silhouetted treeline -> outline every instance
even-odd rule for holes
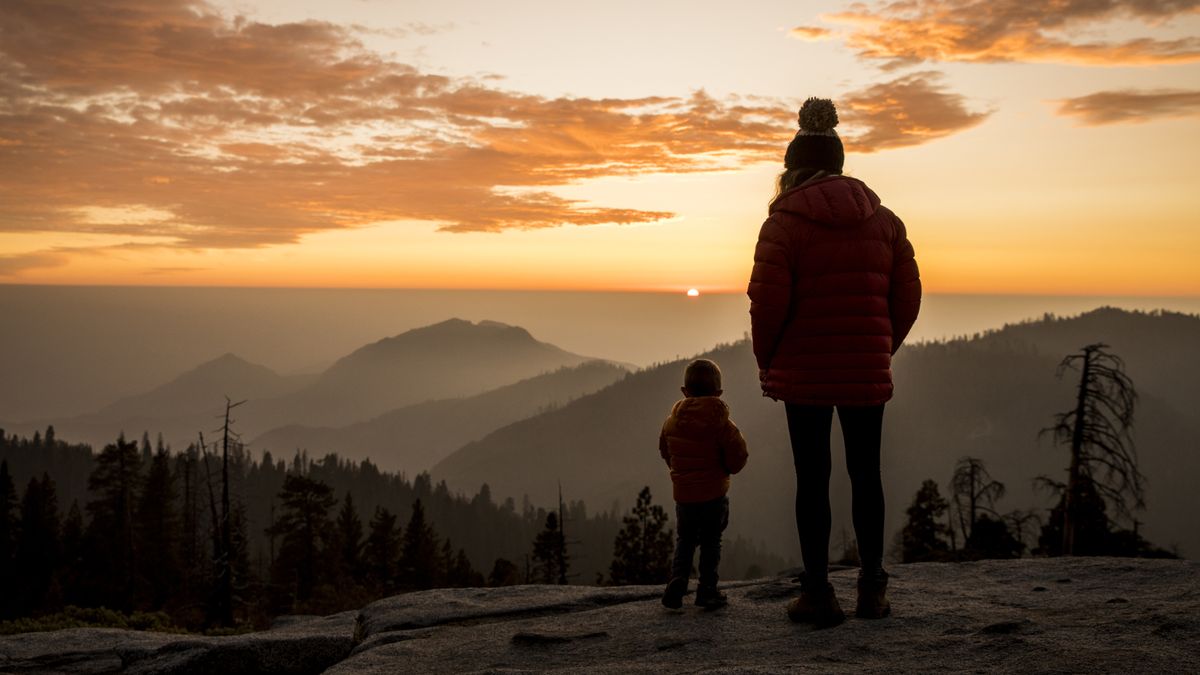
[[[1069,374],[1074,389],[1070,408],[1055,415],[1053,426],[1043,429],[1040,435],[1049,435],[1069,452],[1066,481],[1047,476],[1037,476],[1033,483],[1057,497],[1046,519],[1032,511],[999,512],[995,504],[1006,495],[1006,486],[991,476],[983,460],[975,457],[961,457],[950,480],[951,499],[943,498],[935,481],[925,480],[907,511],[908,521],[898,537],[900,558],[905,562],[1019,557],[1027,550],[1040,555],[1091,555],[1177,557],[1174,553],[1156,547],[1141,536],[1134,512],[1145,508],[1145,477],[1141,471],[1132,432],[1138,395],[1123,360],[1102,343],[1091,343],[1068,355],[1058,363],[1058,377]]]
[[[434,485],[426,473],[412,479],[381,471],[368,461],[350,463],[331,454],[315,462],[301,452],[285,462],[266,453],[256,461],[234,442],[229,451],[229,509],[223,506],[222,458],[194,444],[178,453],[143,436],[140,443],[121,438],[94,455],[88,446],[64,444],[50,430],[29,440],[0,433],[0,593],[3,618],[55,612],[70,606],[166,612],[177,625],[194,628],[243,623],[262,625],[281,613],[328,613],[352,608],[396,592],[444,586],[498,585],[542,580],[548,572],[538,568],[538,538],[552,518],[561,542],[552,580],[563,581],[568,558],[573,578],[588,582],[609,569],[623,513],[590,514],[581,502],[564,502],[561,514],[509,499],[496,504],[485,484],[472,498],[451,494],[444,484]],[[738,539],[726,543],[726,578],[781,569],[785,563]]]
[[[1027,553],[1042,556],[1075,555],[1099,555],[1137,557],[1178,557],[1175,553],[1154,546],[1139,533],[1137,520],[1132,520],[1132,527],[1122,527],[1119,520],[1113,518],[1092,474],[1086,473],[1077,476],[1073,509],[1076,531],[1073,551],[1063,550],[1063,524],[1066,511],[1066,484],[1051,484],[1058,498],[1049,513],[1017,510],[1001,513],[996,502],[1005,495],[1005,485],[991,478],[982,460],[965,456],[959,462],[950,482],[951,494],[948,499],[942,495],[936,480],[925,480],[907,509],[907,522],[897,538],[898,557],[904,562],[955,561],[995,558],[1018,558]]]

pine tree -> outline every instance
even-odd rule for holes
[[[136,540],[133,517],[141,484],[141,461],[136,442],[125,441],[123,434],[115,444],[108,444],[96,458],[95,468],[89,478],[89,492],[96,497],[85,506],[91,517],[86,537],[88,554],[89,594],[94,604],[127,611],[132,609],[135,587]]]
[[[51,594],[57,568],[61,562],[60,541],[60,523],[55,482],[44,472],[41,479],[34,478],[30,480],[21,503],[21,518],[16,550],[15,568],[18,587],[19,606],[22,614],[54,608],[61,598],[58,592]]]
[[[455,559],[452,541],[448,537],[442,541],[442,545],[437,558],[438,561],[437,566],[438,574],[434,584],[435,587],[451,587],[454,585],[451,578]]]
[[[970,536],[966,542],[965,548],[968,556],[972,558],[989,559],[1007,559],[1020,557],[1025,547],[1018,539],[1013,536],[1004,520],[999,518],[994,518],[986,514],[981,514],[975,523]]]
[[[566,552],[565,542],[556,512],[550,512],[546,517],[544,530],[537,535],[533,544],[533,580],[538,583],[549,584],[563,584],[569,567],[569,558]]]
[[[62,589],[64,605],[79,605],[83,603],[80,593],[80,580],[84,574],[84,525],[81,511],[77,500],[72,502],[62,525],[61,548],[62,563],[59,569],[59,584]]]
[[[448,567],[447,579],[449,587],[461,588],[480,587],[484,585],[484,580],[481,574],[474,569],[464,549],[459,548]]]
[[[363,536],[363,526],[354,504],[351,493],[347,492],[344,499],[337,519],[336,528],[340,555],[339,566],[342,574],[355,582],[361,582],[363,577],[362,562]]]
[[[946,500],[940,495],[937,483],[932,480],[925,480],[915,496],[911,505],[906,511],[908,520],[901,534],[902,559],[903,563],[945,560],[949,555],[949,548],[942,536],[947,533],[948,528],[940,522],[948,507]]]
[[[426,521],[424,508],[419,498],[412,504],[412,514],[403,535],[398,578],[400,588],[414,590],[431,589],[441,574],[439,569],[438,538],[434,530]]]
[[[249,603],[247,596],[252,590],[251,586],[256,583],[252,570],[250,558],[251,543],[249,533],[249,518],[245,502],[240,499],[233,499],[230,506],[229,542],[230,570],[231,612],[239,608],[244,609]]]
[[[638,496],[637,502],[631,514],[624,517],[623,525],[614,542],[614,558],[610,567],[610,581],[614,584],[654,584],[665,583],[669,577],[673,542],[673,530],[666,527],[668,520],[667,512],[660,505],[653,505],[649,486],[642,489]]]
[[[492,570],[488,577],[487,582],[488,586],[494,587],[509,586],[520,583],[520,574],[516,565],[512,562],[503,558],[497,558],[494,562]]]
[[[148,432],[144,432],[141,441],[141,458],[143,466],[148,466],[151,462],[153,458],[153,453]]]
[[[322,549],[330,544],[331,534],[329,511],[336,502],[330,487],[324,483],[302,475],[288,474],[278,497],[281,504],[280,515],[268,532],[282,538],[280,552],[276,559],[272,574],[274,585],[291,589],[293,605],[305,602],[311,598],[313,590],[323,572],[320,565]]]
[[[0,462],[0,619],[12,618],[18,614],[15,599],[15,586],[16,578],[14,573],[16,538],[18,528],[17,503],[17,494],[10,474],[7,459]],[[0,441],[4,437],[0,432]]]
[[[198,448],[193,444],[188,446],[184,453],[176,456],[174,474],[181,491],[181,536],[179,545],[181,577],[181,594],[187,602],[197,601],[202,568],[204,564],[200,539],[200,489],[199,484],[201,475]]]
[[[151,459],[135,518],[135,524],[139,554],[139,568],[141,607],[153,610],[163,609],[177,588],[181,576],[179,558],[179,520],[175,510],[176,495],[174,479],[170,470],[170,459],[165,449],[160,449]]]
[[[385,595],[396,589],[400,544],[400,533],[396,531],[396,515],[382,507],[377,507],[369,525],[370,529],[363,551],[363,560],[368,584]]]

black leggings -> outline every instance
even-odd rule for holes
[[[797,479],[795,513],[802,554],[807,577],[810,581],[822,582],[827,578],[831,521],[829,498],[829,482],[831,470],[830,434],[834,407],[789,404],[785,405]],[[880,467],[880,449],[884,405],[872,406],[836,406],[845,444],[847,467],[851,481],[853,523],[863,569],[882,567],[884,500]]]

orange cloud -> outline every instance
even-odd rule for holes
[[[1161,118],[1200,117],[1200,91],[1172,90],[1144,91],[1132,90],[1098,92],[1089,95],[1058,101],[1058,115],[1078,117],[1083,125],[1092,126],[1119,123],[1139,123]]]
[[[799,26],[793,28],[789,31],[789,35],[798,39],[809,41],[820,41],[832,38],[834,34],[833,31],[827,28],[811,26]]]
[[[603,98],[551,98],[498,89],[492,80],[431,75],[371,52],[357,39],[358,30],[317,21],[274,25],[224,17],[199,0],[5,0],[0,12],[0,213],[0,232],[92,233],[127,237],[134,245],[194,248],[247,248],[295,242],[306,234],[397,220],[431,221],[447,232],[485,232],[607,223],[645,223],[671,218],[673,213],[585,203],[557,196],[551,189],[600,176],[701,172],[781,159],[795,108],[773,99],[715,98],[700,90],[689,97]],[[967,127],[981,119],[923,75],[848,98],[848,119],[863,131],[849,139],[852,150],[869,152],[923,142]],[[7,269],[20,270],[51,258],[8,260]],[[865,95],[890,95],[868,110]]]
[[[1200,62],[1200,38],[1158,39],[1147,37],[1124,40],[1073,40],[1073,35],[1091,34],[1113,20],[1134,19],[1155,26],[1173,18],[1194,14],[1200,9],[1200,0],[1055,0],[1047,4],[1022,0],[900,0],[869,5],[855,3],[846,11],[825,16],[826,21],[850,27],[845,43],[862,58],[883,61],[886,68],[928,61],[985,62],[1023,61],[1099,65],[1146,65]]]
[[[27,270],[61,266],[68,263],[68,256],[61,252],[50,250],[32,252],[14,255],[0,256],[0,277],[15,276]]]
[[[969,111],[962,96],[945,90],[940,84],[940,73],[920,72],[845,94],[839,101],[839,115],[848,127],[861,130],[843,137],[846,151],[868,153],[883,150],[917,145],[968,129],[982,123],[991,113]]]
[[[699,92],[689,98],[600,99],[546,98],[496,89],[478,81],[425,74],[367,51],[349,29],[322,22],[270,25],[222,17],[205,4],[191,0],[98,0],[86,3],[46,0],[13,0],[0,7],[0,172],[0,231],[83,232],[157,237],[187,248],[249,247],[292,242],[307,233],[392,220],[426,220],[455,232],[657,221],[674,214],[586,204],[554,196],[548,188],[603,175],[711,170],[776,156],[786,139],[787,108],[779,104],[720,101]],[[166,214],[152,222],[88,217],[81,210],[97,207],[108,212],[136,209]]]

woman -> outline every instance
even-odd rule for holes
[[[829,503],[830,435],[833,412],[836,408],[846,446],[846,461],[852,485],[852,516],[861,559],[856,614],[864,618],[881,618],[891,613],[886,593],[888,575],[882,567],[884,507],[880,467],[880,445],[884,405],[893,395],[890,362],[918,316],[921,292],[918,268],[903,224],[861,180],[841,176],[845,153],[835,129],[838,114],[831,100],[809,98],[799,111],[800,130],[788,146],[777,193],[759,235],[749,290],[753,345],[764,395],[784,402],[797,477],[796,519],[805,569],[800,596],[788,604],[788,616],[795,621],[831,627],[845,620],[827,576],[831,516]]]

